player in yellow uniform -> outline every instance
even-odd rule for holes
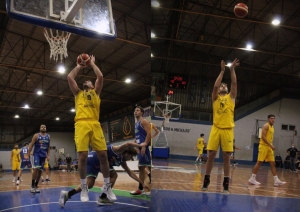
[[[201,163],[201,158],[203,153],[204,143],[204,134],[200,134],[200,136],[197,141],[196,144],[197,145],[193,148],[196,149],[197,147],[198,152],[198,156],[195,162],[197,162]]]
[[[95,64],[95,57],[91,55],[90,64],[97,78],[94,86],[91,81],[85,81],[83,84],[83,90],[79,89],[75,78],[80,70],[85,67],[78,64],[69,74],[67,77],[70,89],[75,97],[75,109],[76,113],[75,118],[75,142],[78,154],[78,168],[81,181],[81,187],[82,189],[80,198],[83,203],[89,201],[88,192],[88,187],[86,181],[87,165],[87,161],[89,146],[90,145],[96,152],[100,161],[101,169],[104,179],[104,184],[101,190],[106,194],[109,201],[116,201],[117,199],[111,188],[109,164],[107,158],[107,148],[105,138],[99,122],[100,110],[100,101],[101,103],[100,95],[103,85],[103,75],[99,68]]]
[[[46,182],[47,184],[50,183],[49,174],[49,162],[47,158],[46,157],[44,166],[45,172],[43,173],[46,173],[41,176],[42,182],[43,183],[44,183],[44,176],[43,175],[47,175],[45,177],[46,178]]]
[[[11,152],[11,164],[13,172],[13,181],[11,182],[15,183],[16,179],[17,170],[18,172],[20,168],[20,149],[18,148],[18,144],[16,144],[15,143],[14,148]]]
[[[207,190],[210,183],[210,174],[213,167],[214,159],[221,144],[224,164],[224,175],[223,188],[225,193],[229,193],[229,183],[230,161],[230,156],[233,151],[233,139],[234,135],[233,131],[234,125],[234,113],[235,101],[237,94],[237,81],[235,71],[235,67],[239,65],[239,60],[235,59],[232,63],[230,67],[231,83],[230,93],[228,93],[228,89],[227,84],[221,83],[225,72],[225,63],[222,59],[221,64],[221,71],[215,82],[212,94],[213,106],[213,124],[208,141],[207,149],[209,153],[208,154],[208,159],[206,165],[206,172],[203,184],[202,190],[205,191]]]
[[[274,128],[275,116],[271,114],[269,115],[268,116],[268,123],[265,124],[262,129],[262,133],[259,144],[259,149],[257,162],[253,169],[253,171],[252,175],[248,181],[251,184],[255,185],[259,185],[260,183],[256,181],[256,175],[258,171],[259,168],[264,161],[269,162],[274,179],[274,186],[277,186],[282,185],[286,183],[279,180],[277,175],[276,173],[275,160],[274,153],[275,147],[273,146]]]

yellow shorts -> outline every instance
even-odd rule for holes
[[[218,128],[213,125],[211,130],[208,142],[207,149],[207,150],[211,150],[218,151],[220,144],[222,148],[223,153],[224,152],[233,152],[233,143],[234,133],[233,128],[226,128],[224,129]]]
[[[258,159],[256,160],[263,162],[263,161],[267,162],[271,162],[273,161],[274,163],[275,159],[274,156],[274,152],[269,146],[261,144],[259,144],[259,146]]]
[[[20,162],[16,161],[12,161],[12,170],[14,171],[15,170],[19,170],[20,168]]]
[[[48,161],[45,161],[44,168],[49,168]]]
[[[88,151],[89,149],[89,145],[91,146],[93,150],[98,151],[103,150],[107,150],[106,142],[104,136],[102,129],[99,122],[97,121],[77,121],[75,124],[75,142],[77,150],[77,152]]]
[[[204,154],[203,153],[203,148],[198,148],[198,155]]]

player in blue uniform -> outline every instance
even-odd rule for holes
[[[36,133],[33,137],[31,142],[29,146],[29,154],[32,150],[34,146],[33,158],[34,160],[34,170],[32,176],[32,183],[30,191],[32,193],[40,193],[40,192],[37,188],[38,183],[40,179],[42,171],[44,170],[45,159],[47,158],[48,162],[50,159],[50,135],[46,133],[46,125],[41,124],[43,125],[40,125],[40,133]],[[28,154],[25,158],[30,158]]]
[[[25,167],[26,167],[31,169],[32,172],[32,167],[32,166],[29,155],[29,150],[28,145],[29,145],[27,141],[22,148],[20,150],[21,163],[20,168],[18,173],[18,177],[17,180],[16,185],[19,185],[20,181],[24,181],[21,179],[22,171]]]
[[[137,120],[136,124],[135,125],[135,142],[138,144],[144,144],[144,146],[140,148],[140,150],[137,156],[138,156],[139,164],[139,178],[143,183],[146,175],[146,168],[147,166],[149,170],[151,173],[151,154],[149,148],[151,138],[150,125],[149,121],[143,118],[144,109],[142,107],[138,106],[137,106],[134,111],[134,115]],[[138,189],[134,191],[130,192],[130,194],[135,195],[140,195],[144,193],[143,188],[143,184],[139,183]]]
[[[110,181],[113,187],[115,183],[118,176],[116,172],[112,166],[121,166],[128,174],[132,178],[138,182],[143,184],[143,186],[147,188],[143,183],[136,175],[127,165],[126,161],[131,160],[133,156],[137,155],[136,149],[132,147],[141,147],[145,144],[140,145],[133,142],[128,142],[124,144],[119,146],[107,145],[107,153],[110,169]],[[91,151],[88,155],[87,168],[87,185],[90,190],[94,185],[99,172],[101,172],[100,162],[95,151]],[[60,193],[59,203],[61,207],[64,207],[67,200],[77,193],[81,192],[81,188],[80,184],[77,188],[67,191],[62,190]],[[115,203],[108,199],[105,193],[101,193],[97,202],[100,205],[111,205]]]

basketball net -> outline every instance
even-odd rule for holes
[[[50,36],[46,28],[44,28],[44,34],[50,46],[50,59],[53,58],[57,63],[57,61],[60,56],[61,63],[64,56],[64,58],[68,57],[67,50],[67,43],[70,37],[71,33],[63,31],[61,35],[60,36],[58,30],[56,30],[56,36],[53,35],[52,30],[51,28],[50,31]],[[66,36],[65,34],[66,32]]]

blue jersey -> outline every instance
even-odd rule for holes
[[[144,143],[146,139],[147,133],[141,124],[141,120],[135,124],[135,135],[136,143],[139,144]]]
[[[113,145],[108,145],[107,148],[107,153],[109,164],[110,169],[113,169],[113,166],[120,166],[123,162],[123,158],[122,154],[119,155],[114,152],[113,149]],[[88,166],[92,166],[97,169],[100,169],[100,162],[98,158],[97,153],[94,151],[90,151],[88,155]]]
[[[50,145],[50,138],[49,134],[47,134],[44,136],[42,136],[39,132],[37,140],[35,141],[34,148],[34,155],[36,156],[43,157],[47,157],[48,149]]]
[[[20,151],[21,161],[29,161],[29,148],[25,146],[26,147],[22,147]],[[27,154],[28,155],[28,159],[24,159],[26,158],[24,156]]]

